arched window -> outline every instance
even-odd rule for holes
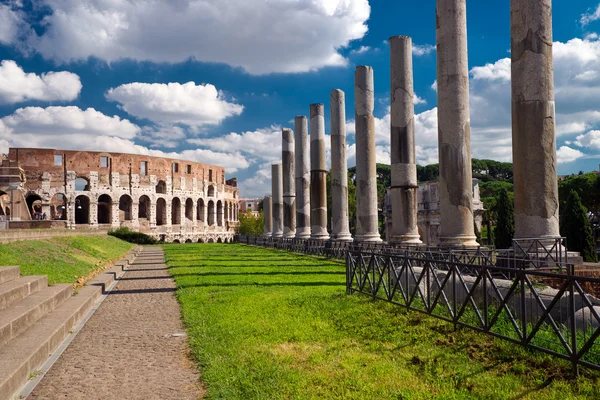
[[[88,197],[84,195],[76,196],[75,203],[75,224],[89,224],[89,209],[90,201]]]
[[[166,182],[162,180],[159,180],[156,186],[156,193],[161,194],[166,194],[167,189],[166,186]]]
[[[119,200],[119,220],[122,221],[128,221],[132,220],[132,208],[133,202],[132,198],[128,195],[122,195]]]
[[[28,194],[26,197],[26,201],[31,218],[35,220],[38,220],[42,214],[42,200],[40,196],[36,194]]]
[[[214,185],[213,187],[212,185],[208,187],[207,196],[209,197],[213,197],[215,196],[215,192]]]
[[[161,198],[160,197],[157,201],[156,208],[156,225],[159,226],[165,225],[167,220],[166,203],[165,199]]]
[[[151,204],[150,199],[148,196],[144,195],[142,196],[141,196],[139,200],[138,213],[138,218],[143,219],[149,219],[150,217],[150,212]]]
[[[79,177],[75,180],[75,191],[88,191],[90,190],[90,186],[89,181],[87,178]]]
[[[172,225],[177,225],[181,224],[181,202],[179,198],[175,197],[174,197],[172,201]]]
[[[108,194],[104,194],[98,197],[98,224],[112,224],[112,199]]]
[[[185,210],[185,216],[187,221],[193,222],[194,218],[194,209],[193,200],[190,198],[189,197],[186,201]]]

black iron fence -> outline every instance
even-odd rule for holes
[[[447,321],[457,326],[463,326],[565,359],[572,363],[575,375],[579,365],[600,371],[600,299],[589,294],[583,289],[600,285],[600,278],[577,276],[573,266],[567,262],[565,239],[523,239],[514,241],[512,250],[498,252],[488,248],[463,248],[442,250],[438,247],[388,245],[384,243],[362,243],[239,236],[239,242],[283,250],[346,260],[346,288],[348,294],[360,293]]]

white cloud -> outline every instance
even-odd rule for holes
[[[493,64],[489,63],[482,67],[475,67],[471,69],[470,74],[474,80],[498,80],[510,82],[511,78],[511,61],[508,57],[500,60]]]
[[[350,54],[362,54],[367,52],[373,49],[370,48],[372,47],[366,46],[361,46],[360,48],[356,49],[350,51]]]
[[[39,75],[32,73],[25,73],[23,69],[14,61],[10,60],[3,60],[0,64],[0,103],[9,104],[23,102],[31,100],[48,101],[71,101],[77,99],[82,87],[79,76],[73,73],[64,71],[58,72],[50,72]]]
[[[600,130],[592,130],[583,135],[578,135],[575,142],[574,142],[576,146],[588,148],[592,150],[600,151]]]
[[[427,103],[427,101],[425,99],[421,98],[415,93],[414,96],[414,105],[428,104]]]
[[[585,13],[581,16],[580,21],[581,25],[584,26],[588,25],[588,24],[597,20],[600,19],[600,5],[598,5],[595,11],[591,12]]]
[[[181,62],[191,58],[207,62],[219,62],[242,68],[252,74],[304,72],[330,66],[342,66],[348,63],[338,50],[348,46],[352,40],[361,39],[367,31],[366,23],[370,14],[369,0],[329,0],[325,1],[303,0],[226,0],[176,0],[129,1],[99,0],[39,0],[52,12],[44,18],[46,30],[40,36],[32,35],[27,43],[47,58],[62,62],[67,62],[95,57],[108,62],[124,59],[145,60],[156,62]]]
[[[557,151],[557,163],[559,164],[572,162],[585,156],[585,154],[578,150],[571,148],[567,146],[561,146]]]
[[[412,49],[412,51],[413,55],[417,57],[426,55],[430,54],[436,50],[436,46],[427,44],[423,45],[414,45]]]
[[[182,124],[195,127],[201,127],[207,125],[218,125],[227,117],[240,115],[244,107],[238,104],[228,102],[223,94],[217,90],[215,86],[210,84],[200,85],[190,82],[184,84],[174,83],[163,84],[157,83],[152,84],[135,82],[109,89],[106,95],[107,99],[118,102],[123,110],[136,117],[149,120],[161,124]]]
[[[431,89],[437,92],[437,80],[435,80],[430,87],[431,87]]]
[[[5,4],[0,4],[0,44],[5,44],[10,45],[16,43],[23,28],[24,22],[21,13],[18,11]]]

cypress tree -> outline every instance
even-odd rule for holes
[[[499,198],[496,206],[497,222],[494,241],[496,248],[501,249],[506,249],[511,247],[514,234],[514,208],[512,200],[510,198],[507,190],[504,187],[500,192]]]
[[[571,190],[568,197],[563,211],[561,216],[560,227],[561,235],[567,238],[567,250],[579,252],[585,261],[592,262],[596,262],[597,260],[592,232],[589,219],[587,215],[587,211],[578,194],[575,190]]]

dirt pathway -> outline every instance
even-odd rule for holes
[[[28,398],[35,399],[107,399],[196,399],[201,397],[201,388],[197,371],[189,359],[187,338],[181,335],[183,329],[180,317],[180,308],[174,295],[175,285],[167,270],[162,250],[158,248],[145,248],[141,254],[65,351]]]

